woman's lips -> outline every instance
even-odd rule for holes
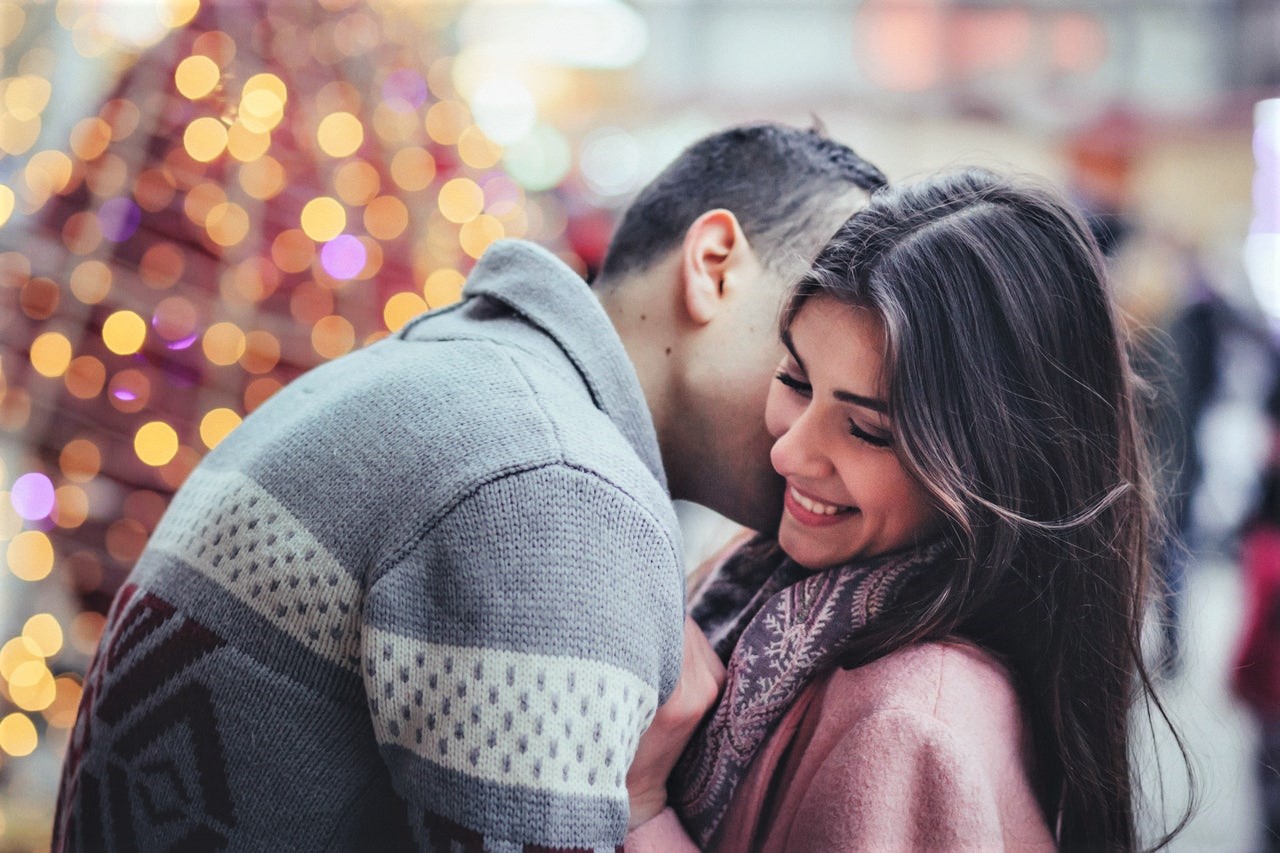
[[[806,526],[815,527],[822,527],[842,522],[846,516],[856,511],[853,507],[827,503],[801,492],[789,483],[784,498],[784,506],[796,521]]]

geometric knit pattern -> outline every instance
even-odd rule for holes
[[[636,374],[608,317],[583,281],[554,256],[528,243],[495,243],[473,270],[460,303],[416,319],[390,337],[316,368],[278,391],[210,452],[179,489],[115,601],[89,673],[63,770],[54,835],[54,849],[153,850],[612,850],[624,840],[629,816],[625,777],[641,735],[680,674],[684,562],[655,432]]]
[[[129,697],[138,692],[152,693],[204,656],[225,644],[221,638],[191,620],[176,618],[174,608],[156,596],[139,592],[132,584],[120,591],[104,633],[102,653],[86,675],[81,708],[96,707],[96,714],[81,713],[72,734],[64,770],[63,793],[78,787],[82,808],[73,816],[62,809],[71,798],[63,796],[55,822],[55,848],[60,840],[72,849],[128,849],[138,834],[140,821],[150,824],[146,837],[168,832],[176,849],[222,849],[226,843],[224,832],[236,823],[208,685],[191,683],[139,714]],[[109,724],[125,722],[114,736],[113,760],[106,773],[98,775],[81,769],[79,760],[96,735],[94,716]],[[104,668],[113,665],[121,675],[102,696]],[[161,634],[158,643],[147,642]]]

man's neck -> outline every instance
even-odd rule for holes
[[[679,482],[679,439],[676,412],[680,380],[679,337],[669,288],[662,287],[662,278],[648,279],[663,273],[651,268],[640,278],[596,284],[593,289],[619,336],[636,373],[652,419],[673,497],[681,498]]]

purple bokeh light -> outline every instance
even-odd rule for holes
[[[138,399],[138,395],[134,392],[125,388],[120,388],[113,391],[112,394],[116,399],[129,402],[135,401]]]
[[[399,69],[388,75],[382,87],[382,92],[384,100],[402,100],[415,109],[420,108],[425,102],[427,98],[427,84],[420,75],[409,69]]]
[[[9,497],[15,510],[24,519],[32,521],[48,517],[53,510],[55,503],[55,491],[51,480],[42,473],[33,472],[21,476],[15,480]]]
[[[105,238],[118,243],[128,239],[136,232],[141,220],[141,211],[133,201],[125,197],[118,197],[107,200],[102,204],[98,214],[100,230]]]
[[[351,279],[360,273],[367,261],[367,251],[359,239],[351,235],[340,235],[324,245],[321,250],[321,263],[326,272],[336,279]]]
[[[192,346],[199,336],[197,333],[171,342],[166,344],[167,349],[172,350],[185,350]]]

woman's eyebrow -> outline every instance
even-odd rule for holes
[[[887,403],[881,399],[868,397],[843,390],[835,390],[832,395],[839,400],[857,405],[883,413],[887,413]]]
[[[835,390],[832,395],[840,401],[857,405],[882,413],[887,413],[887,403],[881,399],[865,396],[842,390]],[[781,342],[802,371],[806,369],[803,361],[797,353],[794,342],[789,330],[783,330],[780,335]]]

